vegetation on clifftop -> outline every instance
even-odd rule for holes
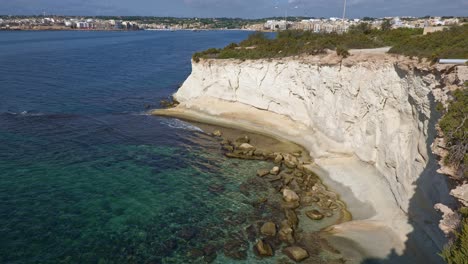
[[[464,89],[456,90],[453,94],[454,99],[450,104],[447,111],[441,119],[439,125],[444,135],[446,142],[446,146],[449,152],[444,161],[446,164],[451,165],[457,168],[461,166],[462,171],[464,171],[464,177],[468,180],[468,112],[468,86]]]
[[[468,208],[464,207],[460,210],[462,217],[461,228],[460,232],[456,234],[457,239],[447,246],[444,249],[440,255],[448,264],[468,264]]]
[[[434,60],[441,58],[455,58],[464,59],[468,58],[468,24],[461,26],[453,27],[447,30],[432,33],[416,38],[407,38],[395,43],[389,53],[395,53],[410,56],[425,57]]]
[[[458,26],[439,32],[432,33],[427,35],[422,35],[422,29],[405,29],[381,30],[371,29],[369,24],[363,23],[350,29],[347,33],[342,34],[330,33],[315,33],[308,31],[289,30],[278,32],[275,38],[269,39],[264,33],[258,32],[252,34],[245,40],[239,43],[232,43],[221,49],[211,49],[201,52],[197,52],[192,56],[196,63],[202,58],[213,58],[226,59],[230,58],[243,59],[277,58],[305,54],[313,55],[323,53],[328,49],[334,50],[338,47],[343,50],[352,49],[375,48],[379,47],[392,46],[390,52],[410,56],[430,58],[434,60],[438,58],[468,58],[468,25]]]
[[[444,163],[459,169],[463,172],[464,180],[468,179],[468,104],[468,82],[465,82],[464,88],[454,91],[453,95],[453,99],[444,115],[439,122],[439,125],[444,134],[448,150],[448,154],[445,158]],[[459,211],[462,218],[460,225],[461,229],[456,235],[456,239],[443,249],[440,255],[448,264],[468,264],[468,207],[462,207]]]

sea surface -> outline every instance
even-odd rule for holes
[[[246,184],[266,162],[228,159],[223,156],[218,141],[196,126],[179,120],[146,115],[147,108],[157,108],[159,100],[169,98],[190,73],[190,57],[193,52],[212,47],[220,47],[243,39],[250,33],[241,31],[165,32],[152,31],[124,32],[32,32],[0,32],[0,263],[203,263],[211,261],[215,263],[237,262],[224,256],[223,244],[245,235],[245,227],[260,215],[268,215],[268,210],[251,206],[260,197],[266,195],[270,190],[260,188],[248,193]],[[274,260],[260,260],[248,249],[248,263],[266,263]]]

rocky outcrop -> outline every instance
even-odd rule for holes
[[[446,241],[437,226],[439,216],[432,207],[439,202],[449,203],[447,185],[441,177],[428,177],[436,174],[436,162],[429,146],[435,135],[434,129],[436,118],[434,108],[436,99],[444,102],[448,98],[447,91],[441,83],[444,79],[444,70],[448,75],[449,69],[434,69],[425,64],[399,57],[381,54],[368,57],[362,55],[341,61],[327,60],[323,58],[297,58],[277,60],[240,61],[234,60],[207,60],[192,64],[192,73],[174,96],[181,104],[169,114],[187,117],[187,111],[192,111],[192,117],[197,117],[207,122],[220,122],[225,125],[237,126],[289,139],[306,147],[314,158],[316,163],[309,167],[314,170],[347,201],[355,221],[338,225],[332,230],[336,235],[356,241],[372,256],[383,257],[393,252],[401,255],[407,246],[408,234],[413,231],[415,223],[421,223],[419,228],[437,247],[420,248],[416,245],[410,245],[423,259],[441,248]],[[386,234],[386,243],[376,248],[363,237],[366,232],[374,234],[391,230],[392,234]],[[292,169],[296,166],[294,156],[277,156],[278,162],[284,159]]]
[[[464,184],[462,185],[461,185],[452,190],[451,190],[450,194],[458,199],[464,206],[468,207],[468,184]]]

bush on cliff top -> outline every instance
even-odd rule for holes
[[[454,166],[458,169],[461,165],[464,172],[464,177],[468,179],[468,119],[468,89],[466,86],[464,89],[456,90],[453,94],[454,99],[450,104],[447,111],[441,119],[439,125],[444,134],[446,142],[446,146],[449,152],[445,159],[445,163]]]
[[[457,58],[461,59],[468,58],[468,24],[455,27],[442,31],[436,32],[415,38],[404,38],[400,41],[396,42],[390,51],[390,53],[395,53],[410,56],[424,57],[433,59],[435,61],[440,58]]]
[[[343,34],[329,33],[314,33],[310,31],[290,30],[278,32],[275,38],[271,39],[267,38],[265,34],[258,32],[252,34],[245,40],[237,44],[231,44],[222,49],[211,49],[206,51],[194,53],[193,57],[194,61],[198,62],[200,58],[213,58],[226,59],[230,58],[243,59],[277,58],[305,54],[311,55],[324,53],[325,49],[330,49],[334,50],[338,47],[345,49],[353,49],[374,48],[388,46],[394,46],[389,52],[413,56],[431,58],[468,58],[468,25],[454,27],[450,29],[426,35],[422,35],[422,29],[406,29],[382,30],[370,29],[369,26],[364,25],[353,27],[348,32]]]

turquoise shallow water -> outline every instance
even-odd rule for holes
[[[255,201],[270,194],[272,190],[255,181],[255,171],[267,164],[256,161],[241,161],[224,158],[218,142],[193,125],[177,120],[149,116],[142,114],[147,106],[156,106],[158,101],[170,95],[190,72],[189,60],[191,52],[213,46],[221,46],[245,38],[246,32],[221,32],[0,32],[0,263],[202,263],[208,261],[224,264],[227,260],[223,253],[223,245],[230,240],[249,242],[245,228],[259,219],[269,219],[275,212],[269,208],[251,206]],[[249,262],[261,262],[251,255]]]

